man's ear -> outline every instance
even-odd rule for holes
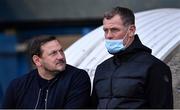
[[[33,55],[32,59],[35,65],[37,66],[41,66],[41,64],[40,60],[41,60],[39,56],[35,55]]]
[[[130,26],[130,27],[129,31],[130,29],[130,34],[128,35],[133,36],[134,36],[136,29],[135,25]]]

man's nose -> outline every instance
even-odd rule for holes
[[[57,58],[60,59],[64,59],[64,55],[60,52],[58,52]]]
[[[105,38],[108,39],[112,39],[113,37],[113,35],[111,31],[109,31],[105,33]]]

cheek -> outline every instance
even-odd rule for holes
[[[44,60],[45,63],[50,65],[54,65],[56,60],[51,58],[46,58],[48,59]]]
[[[124,37],[122,33],[118,33],[115,35],[115,39],[123,39],[123,37]]]

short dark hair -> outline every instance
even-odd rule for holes
[[[129,8],[120,7],[116,7],[111,10],[104,13],[104,18],[109,19],[110,19],[116,15],[119,15],[121,17],[123,21],[123,25],[126,26],[130,25],[135,24],[135,16],[132,10],[128,9]]]
[[[29,41],[27,49],[28,53],[29,56],[32,61],[33,54],[34,55],[41,56],[42,54],[41,46],[46,43],[53,40],[56,40],[56,37],[52,36],[44,35],[40,35],[42,36],[35,37],[33,38]]]

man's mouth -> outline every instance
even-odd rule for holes
[[[55,64],[64,64],[66,62],[64,60],[60,60],[60,61]]]

